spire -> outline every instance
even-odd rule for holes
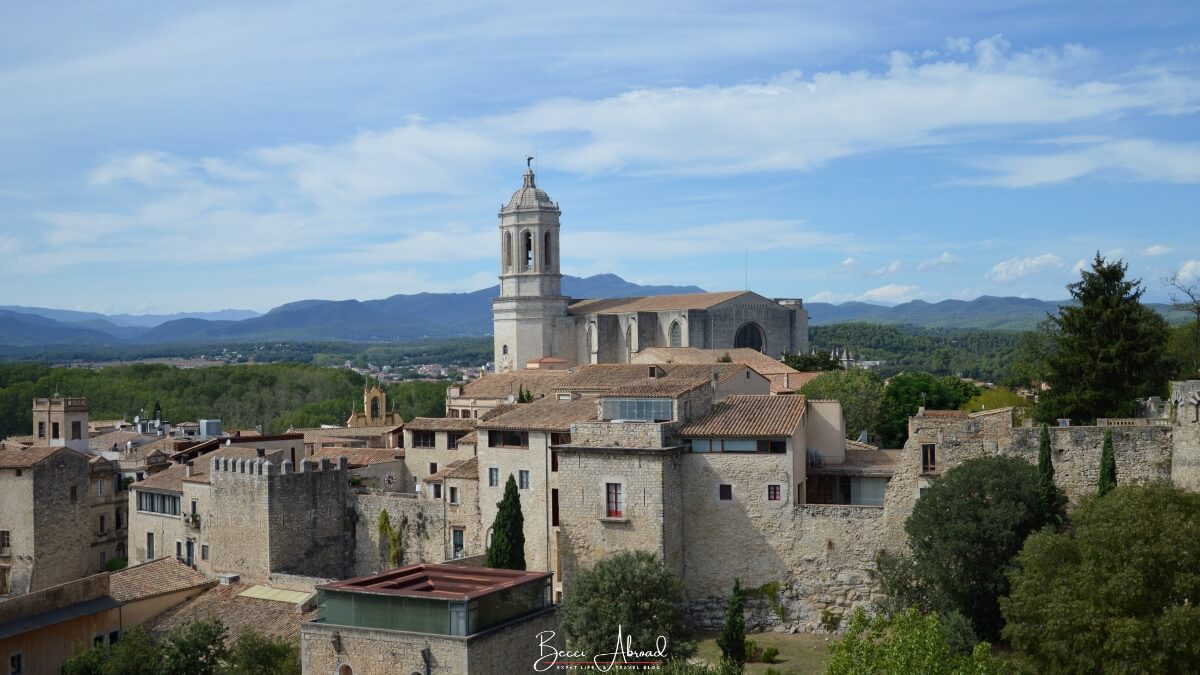
[[[534,158],[533,156],[527,156],[526,160],[527,162],[527,168],[523,178],[523,187],[528,188],[532,188],[536,187],[534,178],[534,174],[531,167],[531,163]]]

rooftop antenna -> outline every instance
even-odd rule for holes
[[[744,251],[744,259],[745,281],[745,285],[744,290],[749,290],[748,279],[748,247]]]

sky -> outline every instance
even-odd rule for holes
[[[1096,253],[1125,260],[1152,300],[1167,300],[1164,276],[1200,282],[1200,4],[1193,2],[620,2],[297,2],[280,3],[5,3],[0,17],[0,304],[133,313],[267,308],[303,298],[372,299],[402,293],[476,290],[497,283],[499,242],[497,210],[520,183],[526,155],[536,155],[537,182],[562,206],[562,271],[580,276],[611,272],[638,283],[697,285],[709,290],[753,289],[767,296],[885,303],[998,295],[1058,299]]]

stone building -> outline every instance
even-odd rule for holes
[[[363,411],[353,411],[346,423],[346,427],[374,427],[385,426],[396,427],[402,425],[403,421],[397,412],[388,408],[387,394],[377,383],[364,390],[363,403]]]
[[[0,599],[23,595],[82,578],[102,568],[92,551],[96,536],[92,515],[91,468],[89,457],[66,446],[17,448],[0,451]]]
[[[446,565],[423,564],[396,568],[383,573],[318,586],[319,606],[317,618],[301,625],[301,658],[304,672],[344,675],[392,675],[397,673],[506,675],[518,672],[533,672],[543,638],[538,635],[548,631],[559,632],[556,610],[550,598],[550,574]],[[561,648],[561,640],[550,641],[547,633],[546,642]]]
[[[631,363],[639,352],[650,347],[693,347],[709,349],[750,348],[777,358],[784,353],[805,353],[808,349],[807,314],[800,299],[769,299],[749,291],[592,300],[565,298],[561,291],[560,206],[536,185],[533,169],[526,169],[522,186],[499,211],[500,255],[500,296],[493,301],[495,365],[497,373],[523,369],[528,364],[552,356],[567,366],[603,363]]]
[[[66,446],[83,453],[88,452],[88,409],[87,400],[83,398],[64,398],[55,396],[50,398],[35,398],[33,404],[33,433],[36,445],[45,446]]]

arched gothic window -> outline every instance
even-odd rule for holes
[[[671,324],[669,332],[669,347],[682,347],[682,334],[680,322],[676,321]]]
[[[735,335],[734,348],[750,348],[760,352],[764,351],[766,342],[764,333],[760,326],[752,321],[744,324],[740,327]]]
[[[511,272],[513,268],[512,255],[513,255],[512,246],[512,241],[511,232],[505,232],[504,266],[506,272]]]
[[[524,237],[524,260],[525,270],[532,271],[534,264],[534,251],[533,236],[531,232],[525,230]]]
[[[380,416],[380,401],[379,397],[372,397],[371,402],[371,410],[370,414],[372,418],[376,418]]]
[[[544,235],[543,257],[545,270],[548,271],[551,267],[551,234],[547,231]]]

